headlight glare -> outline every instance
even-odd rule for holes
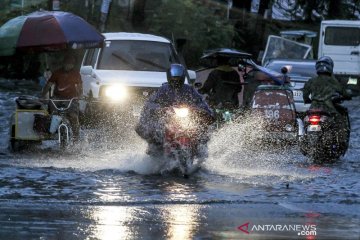
[[[121,85],[111,85],[113,86],[108,86],[105,90],[105,96],[110,99],[116,101],[120,101],[124,99],[128,96],[127,88]]]
[[[176,115],[177,116],[181,118],[183,118],[187,117],[189,113],[189,109],[187,108],[174,108],[174,111]]]

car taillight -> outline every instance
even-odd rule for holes
[[[311,125],[318,125],[320,121],[320,116],[318,115],[313,115],[309,116],[309,121]]]

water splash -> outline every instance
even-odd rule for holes
[[[295,168],[293,164],[298,163],[299,156],[296,146],[287,146],[272,144],[267,144],[261,141],[265,133],[261,119],[248,117],[242,119],[241,122],[224,126],[223,128],[213,134],[209,146],[209,157],[206,162],[206,168],[212,172],[229,176],[239,182],[264,185],[269,185],[280,182],[287,181],[293,181],[297,179],[311,178],[311,174]]]

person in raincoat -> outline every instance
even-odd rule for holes
[[[332,101],[332,97],[339,94],[347,99],[351,99],[351,96],[347,93],[345,89],[340,83],[333,75],[333,69],[334,65],[332,59],[326,56],[322,56],[316,63],[315,67],[317,72],[317,76],[312,78],[306,82],[303,88],[303,98],[305,103],[311,103],[310,109],[321,109],[331,114],[336,115],[341,115],[343,114],[340,109],[335,107]]]
[[[82,84],[81,77],[79,71],[75,69],[76,60],[75,56],[69,54],[64,57],[64,66],[60,69],[54,72],[49,79],[45,85],[42,92],[42,96],[46,97],[50,90],[52,86],[55,86],[54,90],[53,99],[69,100],[75,98],[72,103],[66,114],[69,120],[72,127],[75,141],[79,140],[79,132],[80,128],[79,119],[79,104],[77,98],[81,97],[82,91]],[[50,111],[54,111],[54,106],[50,105]]]
[[[230,106],[232,108],[237,108],[239,104],[238,93],[240,93],[242,89],[240,77],[237,71],[230,66],[229,62],[229,58],[224,56],[218,56],[217,59],[218,66],[212,71],[210,73],[202,88],[197,91],[202,94],[207,94],[209,97],[209,104],[216,108],[221,108],[226,106]]]
[[[162,153],[162,148],[164,136],[164,123],[162,118],[166,111],[169,107],[177,105],[185,104],[201,111],[208,116],[209,122],[203,124],[209,125],[215,120],[214,113],[203,99],[201,95],[191,86],[185,83],[185,69],[183,65],[179,64],[171,64],[170,68],[167,71],[167,83],[165,83],[159,88],[157,92],[150,97],[145,104],[141,113],[140,119],[135,128],[135,130],[140,137],[147,141],[149,145],[147,153],[150,155],[157,155]],[[206,143],[208,141],[208,137],[204,135],[202,140]]]

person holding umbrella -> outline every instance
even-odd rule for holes
[[[229,61],[229,57],[223,56],[218,56],[217,59],[218,66],[210,73],[202,88],[197,91],[200,93],[209,95],[209,102],[211,106],[221,108],[227,106],[231,108],[237,108],[239,104],[238,95],[241,92],[242,88],[239,75],[237,71],[231,67]]]
[[[75,55],[67,54],[64,59],[64,64],[62,68],[54,72],[51,76],[44,87],[42,92],[42,96],[45,97],[49,92],[52,86],[54,86],[54,92],[52,98],[63,100],[70,100],[73,98],[77,99],[81,96],[82,92],[82,84],[81,77],[79,71],[74,68],[76,62]],[[74,100],[71,105],[67,112],[67,116],[72,126],[74,137],[74,141],[79,141],[79,132],[80,128],[79,119],[79,105],[78,100]],[[50,107],[50,111],[54,111],[54,107],[51,103]],[[51,94],[48,95],[51,96]]]

